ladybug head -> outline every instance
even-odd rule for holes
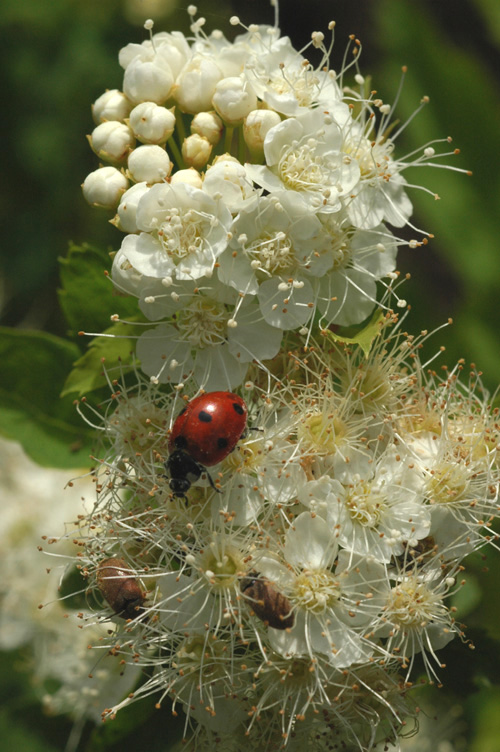
[[[186,478],[171,478],[169,482],[170,489],[175,497],[180,498],[186,498],[186,494],[191,486],[191,482]]]

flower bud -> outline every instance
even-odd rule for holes
[[[163,144],[169,139],[173,132],[175,127],[175,116],[172,111],[153,102],[143,102],[136,106],[130,114],[129,125],[137,139],[143,143],[152,144]]]
[[[202,189],[203,183],[202,177],[198,171],[192,167],[176,171],[171,177],[170,184],[173,185],[184,183],[198,189]]]
[[[184,139],[182,146],[182,155],[185,163],[197,169],[201,169],[208,161],[213,147],[207,139],[197,134],[194,134]]]
[[[141,182],[134,185],[123,194],[119,203],[116,216],[111,222],[119,229],[128,233],[134,233],[138,232],[138,228],[136,224],[136,212],[138,203],[141,197],[150,189],[146,182]]]
[[[266,134],[273,127],[279,124],[281,121],[279,114],[273,110],[267,109],[256,109],[249,113],[243,125],[243,133],[245,141],[252,155],[262,157],[264,153],[263,145]]]
[[[127,67],[124,74],[123,89],[127,97],[134,103],[151,101],[161,105],[169,98],[174,82],[172,71],[162,57],[158,62],[135,58]]]
[[[82,186],[84,197],[88,203],[94,206],[109,209],[115,208],[118,204],[121,196],[126,190],[128,186],[128,181],[124,174],[114,167],[109,166],[98,169],[92,172],[86,177]]]
[[[94,121],[97,125],[102,122],[109,121],[118,121],[122,122],[129,115],[132,105],[125,95],[117,89],[112,89],[105,92],[96,100],[92,106],[92,114]]]
[[[215,92],[212,99],[212,104],[224,122],[233,125],[238,125],[242,123],[247,115],[253,110],[257,108],[257,98],[253,90],[249,84],[240,77],[227,77],[218,82],[215,88]]]
[[[212,98],[217,83],[222,77],[222,72],[214,61],[196,54],[184,67],[178,77],[174,88],[173,95],[183,112],[194,114],[203,111],[209,111],[212,107]]]
[[[223,129],[223,124],[218,115],[214,111],[208,112],[200,112],[195,115],[191,123],[191,133],[195,133],[204,137],[214,146],[220,141]]]
[[[155,183],[164,181],[169,175],[172,167],[169,157],[165,149],[157,145],[144,145],[138,147],[130,153],[128,160],[128,171],[131,178],[136,182],[144,181],[148,183]]]
[[[123,123],[116,121],[108,121],[97,126],[89,137],[89,142],[93,151],[97,154],[100,159],[117,163],[124,161],[129,153],[135,145],[135,139],[129,127]]]

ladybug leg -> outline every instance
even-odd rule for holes
[[[206,469],[207,468],[202,468],[204,472],[205,472],[208,479],[211,487],[218,493],[222,493],[221,489],[216,486],[210,474]]]

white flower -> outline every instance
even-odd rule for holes
[[[177,183],[174,187],[164,183],[152,187],[140,201],[137,208],[136,221],[139,229],[152,234],[141,235],[134,254],[129,256],[129,260],[137,270],[149,276],[162,278],[173,273],[178,279],[189,280],[211,275],[216,261],[227,245],[228,233],[231,223],[231,214],[221,201],[216,201],[205,193],[185,183]]]
[[[137,353],[145,373],[162,383],[185,381],[191,374],[199,385],[206,389],[231,389],[241,383],[247,371],[248,363],[255,359],[269,359],[275,355],[281,343],[281,332],[263,322],[257,305],[253,302],[244,303],[236,314],[234,307],[235,297],[231,296],[234,305],[228,306],[220,302],[215,290],[212,298],[209,287],[208,292],[196,291],[191,287],[173,289],[175,308],[175,321],[171,324],[163,324],[141,335],[137,344]],[[161,295],[153,296],[150,301],[146,301],[141,307],[148,316],[148,306],[161,305]],[[171,311],[172,297],[165,296],[165,314]],[[162,309],[154,309],[157,314]]]
[[[128,180],[125,175],[113,167],[109,166],[100,168],[91,173],[86,177],[82,186],[83,194],[87,202],[96,207],[100,207],[108,209],[116,208],[119,202],[121,197],[126,190],[129,184]]]
[[[315,71],[302,54],[294,49],[288,37],[282,37],[263,44],[247,63],[246,72],[258,96],[271,108],[287,116],[296,116],[302,110],[320,103],[322,109],[329,109],[332,103],[341,99],[341,93],[332,71],[321,70],[326,60],[325,57]]]
[[[384,457],[363,477],[353,473],[349,483],[345,477],[342,485],[335,481],[311,481],[298,497],[309,506],[308,500],[314,499],[314,507],[323,516],[343,547],[360,555],[369,555],[381,562],[390,562],[392,557],[402,553],[407,542],[415,545],[417,541],[427,536],[430,528],[430,511],[423,503],[423,488],[415,474],[401,460],[397,461],[392,452]]]
[[[372,559],[350,556],[345,551],[339,554],[335,536],[321,518],[305,512],[296,518],[285,536],[284,554],[286,565],[263,555],[256,565],[260,573],[276,584],[277,588],[290,600],[295,616],[295,626],[286,630],[270,630],[270,643],[277,652],[285,656],[312,656],[317,653],[324,654],[335,667],[343,668],[369,659],[374,649],[362,637],[363,628],[369,623],[377,609],[371,588],[383,575],[383,568]],[[338,556],[338,562],[334,572],[332,568]]]
[[[384,608],[380,620],[380,625],[376,632],[378,636],[385,638],[385,651],[398,657],[403,669],[410,671],[416,654],[422,652],[427,672],[431,675],[435,675],[435,671],[430,662],[428,654],[436,660],[435,652],[445,646],[459,631],[459,627],[454,621],[449,609],[444,603],[444,599],[456,580],[450,575],[425,581],[419,575],[418,570],[401,576],[398,582],[386,591]],[[386,588],[382,586],[380,590],[381,596]]]
[[[371,229],[385,220],[396,227],[404,226],[412,213],[412,205],[405,192],[406,180],[399,174],[404,165],[400,164],[392,159],[394,143],[383,134],[375,136],[372,132],[373,124],[368,118],[365,128],[358,122],[352,121],[343,126],[344,138],[342,149],[346,155],[358,162],[361,179],[357,187],[352,189],[350,199],[346,202],[348,213],[353,225],[362,229]]]
[[[318,110],[307,110],[296,117],[288,118],[268,131],[264,143],[266,166],[247,165],[247,170],[251,178],[259,185],[271,192],[284,189],[300,192],[312,210],[326,212],[338,211],[342,206],[342,199],[348,196],[359,181],[360,171],[358,163],[342,152],[342,133],[340,127],[329,113]]]

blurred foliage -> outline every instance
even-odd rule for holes
[[[5,326],[1,355],[4,375],[0,390],[0,419],[6,435],[22,432],[24,442],[39,463],[52,464],[56,455],[73,468],[77,460],[88,463],[89,437],[73,409],[71,393],[54,408],[74,360],[99,359],[98,343],[85,353],[86,342],[76,336],[79,329],[96,331],[110,325],[101,319],[102,297],[109,296],[109,312],[132,313],[125,299],[115,297],[100,270],[121,241],[120,234],[106,222],[111,217],[85,205],[79,184],[98,164],[84,137],[93,127],[89,106],[106,88],[121,87],[122,74],[116,55],[125,43],[144,40],[143,19],[158,18],[157,28],[187,30],[186,2],[181,8],[168,0],[57,0],[4,0],[0,6],[0,79],[5,107],[1,124],[4,189],[1,202],[3,238],[0,253],[0,312]],[[500,264],[497,260],[500,177],[497,138],[499,117],[500,5],[497,0],[335,0],[281,0],[280,26],[298,48],[308,42],[312,29],[324,29],[333,15],[337,23],[334,65],[339,67],[348,33],[356,33],[364,43],[361,66],[385,100],[392,102],[404,64],[409,68],[397,110],[402,121],[410,117],[424,94],[432,100],[397,141],[400,155],[432,139],[451,135],[461,154],[451,160],[456,166],[474,171],[471,177],[444,170],[428,170],[423,181],[441,200],[414,190],[415,224],[436,235],[426,248],[400,252],[400,269],[413,275],[404,292],[413,309],[407,325],[412,331],[434,328],[452,315],[456,324],[439,333],[430,347],[446,344],[449,365],[462,356],[482,367],[488,387],[495,389],[500,373],[498,294],[500,287]],[[495,752],[498,748],[500,708],[499,665],[500,601],[494,596],[500,587],[497,551],[471,557],[466,575],[469,582],[457,598],[460,618],[466,618],[476,645],[475,652],[455,640],[446,650],[445,693],[464,705],[470,752]],[[18,653],[2,656],[0,734],[4,748],[40,752],[63,750],[72,725],[66,720],[45,718],[25,674],[15,673],[22,661]],[[162,710],[155,716],[140,708],[111,731],[85,729],[79,750],[140,748],[146,736],[148,749],[167,750],[173,742],[160,733],[167,723]],[[198,5],[210,28],[216,26],[233,35],[227,19],[235,12],[245,21],[272,22],[273,13],[266,0],[206,0]],[[86,320],[81,319],[81,275],[93,280],[94,298],[88,300]],[[66,256],[69,241],[76,243],[62,267],[64,290],[59,299],[71,331],[61,316],[57,294],[59,282],[58,257]],[[67,392],[84,389],[81,370],[66,383]],[[106,250],[105,256],[93,247],[81,249],[86,240]]]

